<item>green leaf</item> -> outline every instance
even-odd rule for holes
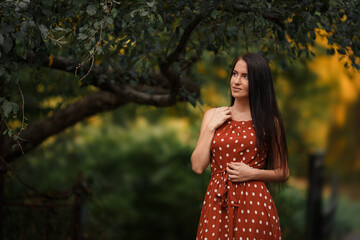
[[[94,16],[95,15],[98,8],[97,5],[93,4],[92,4],[88,6],[86,10],[87,14],[91,16]]]
[[[47,38],[48,34],[48,30],[47,27],[41,24],[39,25],[38,26],[38,27],[41,33],[44,38]]]
[[[87,31],[88,27],[89,27],[88,24],[85,24],[79,28],[79,32],[83,32]]]
[[[97,46],[96,50],[97,48],[97,54],[102,54],[103,53],[103,49],[99,46]]]
[[[130,15],[132,18],[136,15],[134,14],[139,11],[138,9],[136,10],[135,10],[131,12],[130,11]]]
[[[62,31],[65,31],[65,29],[61,27],[55,27],[54,30],[56,31],[60,31],[58,32]]]
[[[145,10],[140,10],[140,15],[143,16],[147,16],[149,12]]]
[[[155,15],[150,15],[150,21],[152,24],[156,24],[157,23],[155,17]]]
[[[83,40],[87,39],[89,37],[87,35],[83,33],[79,33],[78,38],[78,39]]]
[[[89,36],[93,36],[97,31],[93,29],[88,32]]]
[[[14,151],[17,146],[17,144],[13,144],[11,147],[11,150]]]
[[[99,21],[95,21],[94,23],[94,27],[95,29],[99,29],[101,24]]]
[[[9,51],[12,49],[13,43],[12,39],[10,37],[6,37],[4,41],[3,48],[5,53],[11,52]]]
[[[217,19],[219,17],[220,13],[218,10],[213,10],[211,14],[211,15],[213,19]]]
[[[111,25],[113,24],[113,18],[109,16],[108,18],[107,16],[106,22]]]
[[[5,117],[7,118],[12,111],[13,110],[13,106],[9,101],[5,100],[2,105],[1,107],[2,107],[4,114]]]
[[[153,7],[155,3],[155,1],[151,1],[153,2],[146,2],[146,3],[149,7]]]
[[[160,25],[162,25],[162,29],[161,27],[162,30],[164,26],[163,25],[163,20],[160,14],[157,14],[158,22],[159,20]]]
[[[111,11],[111,15],[114,19],[117,15],[118,13],[118,10],[115,8],[114,7]]]
[[[271,8],[271,3],[267,2],[267,6],[266,6],[269,11]]]

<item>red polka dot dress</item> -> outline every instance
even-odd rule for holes
[[[197,231],[196,240],[281,240],[281,235],[280,222],[276,208],[270,193],[263,181],[233,182],[228,178],[228,173],[225,166],[229,162],[243,162],[254,168],[261,168],[265,163],[266,156],[259,156],[258,150],[256,146],[256,136],[254,126],[252,120],[246,121],[237,121],[230,119],[224,122],[216,131],[212,140],[210,150],[211,157],[210,161],[211,171],[211,178],[207,188],[203,204]]]

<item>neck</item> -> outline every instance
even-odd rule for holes
[[[234,114],[241,116],[249,116],[251,119],[251,113],[250,109],[249,100],[248,98],[235,98],[234,105],[232,106],[232,110]]]

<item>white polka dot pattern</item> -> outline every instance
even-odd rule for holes
[[[229,162],[242,162],[254,168],[262,168],[265,163],[266,156],[259,156],[256,146],[256,136],[252,120],[246,121],[227,120],[217,129],[211,142],[211,178],[204,199],[196,236],[196,240],[244,240],[248,239],[281,240],[281,235],[280,222],[276,208],[270,193],[266,187],[265,183],[261,181],[237,182],[232,182],[228,177],[225,165]]]

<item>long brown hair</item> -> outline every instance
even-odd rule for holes
[[[276,99],[271,72],[270,68],[266,60],[261,55],[248,52],[234,59],[232,70],[233,71],[236,64],[241,58],[247,63],[249,84],[249,102],[251,114],[256,134],[257,144],[260,156],[266,153],[267,155],[264,168],[269,169],[281,168],[284,172],[288,166],[288,151],[286,138],[283,123]],[[231,96],[231,106],[234,104],[235,100],[233,96]]]

